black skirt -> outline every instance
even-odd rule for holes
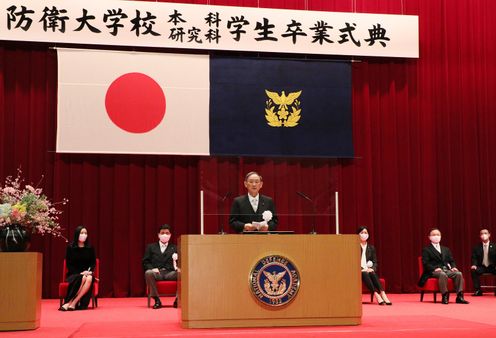
[[[66,281],[69,283],[68,288],[67,294],[64,300],[64,304],[69,302],[75,298],[80,288],[82,281],[83,275],[79,274],[74,274],[67,277]],[[87,293],[82,296],[76,307],[77,310],[87,309],[93,292],[94,277],[92,280],[91,286]]]

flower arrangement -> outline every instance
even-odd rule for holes
[[[55,204],[67,204],[67,198],[61,202],[52,204],[42,192],[42,188],[36,188],[31,185],[23,185],[23,181],[21,178],[22,171],[18,169],[17,177],[8,176],[3,187],[0,186],[0,230],[12,224],[18,224],[26,229],[29,233],[42,235],[49,234],[58,237],[66,238],[62,234],[62,229],[58,222],[58,217],[62,212],[55,208]]]

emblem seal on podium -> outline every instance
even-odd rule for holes
[[[293,300],[299,290],[300,282],[300,276],[296,267],[288,258],[278,255],[270,255],[259,259],[252,270],[249,279],[251,292],[257,300],[264,304],[271,306],[281,306],[287,304]]]

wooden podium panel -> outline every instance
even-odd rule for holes
[[[14,253],[6,252],[0,252],[0,331],[13,330],[29,330],[38,328],[40,324],[41,308],[42,253],[31,252],[18,252]]]
[[[180,239],[180,301],[182,326],[186,328],[284,326],[326,325],[357,325],[361,323],[362,308],[361,301],[360,249],[358,236],[354,235],[183,235]],[[280,307],[273,307],[260,303],[251,292],[249,280],[250,274],[258,260],[269,255],[281,255],[293,262],[300,275],[300,287],[298,293],[290,303]]]

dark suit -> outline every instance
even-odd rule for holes
[[[371,261],[373,265],[372,266],[373,272],[362,271],[362,275],[362,280],[367,287],[371,292],[379,292],[383,291],[383,287],[380,282],[379,278],[376,273],[378,265],[377,264],[376,250],[372,245],[368,244],[367,245],[365,253],[366,262]],[[363,249],[364,248],[360,247],[361,255],[363,254]]]
[[[478,268],[475,270],[471,270],[473,285],[475,290],[480,290],[480,276],[484,273],[491,273],[496,275],[496,266],[495,268],[496,260],[496,245],[490,242],[489,245],[488,252],[489,266],[487,267],[482,264],[484,256],[483,249],[483,244],[482,242],[473,247],[472,253],[472,264]]]
[[[150,292],[150,297],[158,297],[158,294],[156,286],[156,280],[177,280],[177,273],[175,270],[172,255],[177,252],[176,246],[169,242],[163,254],[161,251],[159,242],[148,244],[142,261],[145,272],[145,279]],[[159,273],[153,272],[154,267],[159,269]]]
[[[418,283],[421,288],[426,283],[427,279],[433,277],[439,279],[439,288],[442,294],[448,293],[447,284],[447,278],[453,279],[456,292],[459,293],[463,291],[463,277],[461,271],[454,272],[450,270],[456,267],[456,264],[452,256],[450,249],[444,246],[440,246],[441,250],[440,254],[432,244],[430,244],[422,249],[422,253],[423,273]],[[439,268],[443,271],[434,271]]]
[[[246,223],[259,222],[263,221],[262,213],[267,210],[272,211],[272,218],[268,223],[268,230],[272,231],[276,230],[278,219],[273,201],[270,197],[259,194],[258,206],[256,212],[254,211],[247,194],[235,198],[232,205],[230,214],[229,223],[233,230],[239,233],[242,232]]]

